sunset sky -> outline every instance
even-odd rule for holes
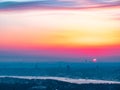
[[[76,61],[81,62],[83,59],[80,58],[86,58],[89,60],[91,60],[95,58],[100,62],[112,62],[120,62],[120,0],[0,0],[0,61],[35,61],[72,61]]]

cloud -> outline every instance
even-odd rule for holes
[[[120,5],[120,1],[118,0],[1,0],[0,3],[0,10],[14,10],[18,9],[16,10],[21,9],[40,8],[46,8],[44,9],[49,8],[98,8],[105,7],[118,6]]]
[[[10,2],[8,1],[13,2],[11,1],[18,2],[25,2],[34,1],[32,0],[0,0],[0,2]],[[43,0],[33,0],[36,1],[45,1]]]
[[[31,1],[27,2],[29,1],[24,2],[20,1],[22,2],[15,2],[15,0],[13,1],[9,2],[11,1],[7,2],[9,1],[0,2],[0,9],[3,10],[14,9],[12,10],[16,9],[20,9],[33,8],[50,8],[63,7],[68,7],[73,6],[73,3],[69,2],[60,2],[55,0],[51,0],[50,2],[50,0],[46,0],[42,1],[41,0],[37,1]]]

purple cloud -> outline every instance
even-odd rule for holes
[[[43,9],[50,8],[56,8],[54,9],[59,8],[94,8],[109,7],[116,6],[120,6],[120,1],[118,0],[21,0],[23,1],[17,0],[1,0],[0,3],[0,10],[14,10],[23,9],[38,8],[43,8],[41,9],[45,8]]]

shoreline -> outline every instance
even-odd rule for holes
[[[120,84],[120,82],[119,81],[115,81],[101,80],[87,79],[77,79],[62,77],[57,77],[43,76],[0,76],[0,78],[11,78],[16,79],[14,78],[21,79],[25,79],[32,80],[33,79],[40,80],[38,79],[43,80],[54,80],[66,82],[70,83],[79,84]]]

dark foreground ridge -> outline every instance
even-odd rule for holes
[[[4,78],[0,78],[0,90],[120,90],[120,84],[75,84],[61,81],[46,79],[48,80],[43,80],[33,79],[29,80],[31,79],[27,79],[11,78],[6,77]]]

